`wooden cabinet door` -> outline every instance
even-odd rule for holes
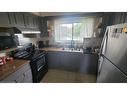
[[[9,12],[8,15],[9,22],[9,26],[14,27],[16,23],[15,22],[14,13],[13,12]]]
[[[29,27],[31,28],[35,28],[34,23],[34,18],[31,14],[29,17]]]
[[[96,54],[83,54],[82,59],[80,65],[80,72],[84,74],[90,74],[97,75],[98,61],[98,55]]]
[[[23,13],[22,13],[16,12],[18,13],[14,13],[15,22],[15,26],[20,27],[25,27],[24,16],[23,18]]]
[[[23,13],[24,24],[25,28],[36,29],[38,29],[38,17],[35,16],[31,14],[27,13]]]
[[[5,27],[9,26],[10,22],[9,23],[8,13],[6,12],[0,12],[0,27]]]
[[[0,27],[16,27],[25,28],[38,29],[39,28],[38,24],[39,26],[38,21],[38,17],[35,16],[31,14],[18,12],[13,13],[15,12],[0,12]]]
[[[35,28],[39,28],[39,23],[38,19],[39,21],[38,17],[34,16],[33,19],[33,23]]]
[[[30,14],[27,14],[25,19],[26,21],[26,27],[28,28],[32,28],[37,29],[38,27],[38,22],[37,17],[34,16]]]
[[[61,52],[61,68],[64,70],[71,71],[75,71],[75,72],[79,71],[79,68],[82,55],[83,57],[82,53],[76,52]]]
[[[26,29],[29,25],[29,19],[27,13],[24,13],[23,18],[24,16],[24,21]]]
[[[23,75],[24,75],[24,79],[23,79],[22,83],[32,83],[33,82],[32,79],[32,74],[31,69],[27,70]]]
[[[24,17],[25,27],[28,28],[32,28],[33,26],[33,19],[31,15],[26,13],[25,12]]]
[[[61,67],[60,54],[59,52],[55,52],[51,51],[49,52],[48,53],[48,67],[51,69],[60,69]]]

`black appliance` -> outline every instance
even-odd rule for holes
[[[102,43],[101,49],[99,62],[99,66],[98,73],[97,82],[104,83],[126,83],[127,81],[127,43],[126,45],[127,41],[127,22],[126,24],[122,24],[110,26],[107,27]]]
[[[34,44],[33,46],[32,43],[30,43],[25,45],[21,48],[13,51],[11,51],[11,55],[9,56],[11,56],[18,59],[26,59],[30,60],[34,54],[35,50]]]
[[[47,72],[48,70],[47,57],[47,53],[45,52],[36,51],[31,61],[30,62],[32,73],[33,78],[33,82],[36,83],[40,82],[41,80]]]
[[[38,41],[37,46],[38,44],[38,48],[42,48],[45,47],[44,42],[42,41]]]

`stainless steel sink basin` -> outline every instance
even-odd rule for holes
[[[72,48],[64,48],[63,51],[72,52],[83,52],[83,50],[82,49],[78,50],[76,50]]]

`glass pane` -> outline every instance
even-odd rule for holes
[[[61,41],[65,41],[73,39],[72,38],[72,24],[60,24],[59,28],[59,32],[57,32],[57,40]],[[58,38],[58,36],[59,36],[59,37]]]
[[[78,40],[78,41],[82,40],[82,37],[81,32],[83,24],[81,23],[73,23],[73,38],[74,40]]]
[[[94,18],[85,18],[87,19],[83,19],[78,21],[78,20],[74,22],[74,21],[69,22],[69,21],[60,20],[57,22],[56,20],[55,25],[55,41],[58,42],[67,41],[67,42],[73,39],[75,41],[77,41],[82,42],[83,40],[83,38],[91,38],[93,35],[94,26],[93,28],[94,22]],[[73,38],[72,36],[73,34]]]

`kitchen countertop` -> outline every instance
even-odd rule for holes
[[[74,50],[64,49],[63,51],[63,48],[57,47],[44,47],[46,48],[42,48],[39,50],[50,51],[60,51],[64,52],[62,51],[67,52],[84,52],[82,50],[78,51],[79,50]]]
[[[70,50],[69,48],[65,48],[64,51],[62,47],[44,47],[46,48],[41,48],[38,50],[50,51],[54,51],[67,52],[75,52],[79,53],[88,54],[98,54],[98,52],[85,53],[83,51],[83,49],[80,49],[80,51],[78,50]]]
[[[13,48],[2,50],[0,50],[0,53],[4,52],[8,52],[18,49],[18,47],[14,48]]]
[[[28,60],[16,59],[14,59],[13,62],[9,61],[7,61],[7,63],[3,65],[0,65],[0,80],[4,79],[5,78],[14,72],[19,69],[26,64],[30,63],[29,62]]]
[[[51,51],[63,51],[63,48],[50,47],[44,47],[46,48],[42,48],[39,50]]]

